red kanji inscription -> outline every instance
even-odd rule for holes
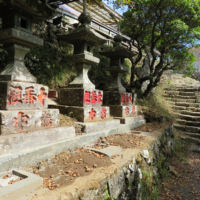
[[[94,104],[97,102],[97,96],[96,91],[93,91],[92,94],[91,99],[91,103]]]
[[[121,103],[125,103],[125,94],[122,94],[121,97]]]
[[[19,111],[18,116],[17,118],[13,118],[14,125],[15,127],[20,129],[20,133],[21,132],[23,131],[23,127],[28,125],[28,121],[29,119],[28,115],[23,114],[25,113],[20,112]]]
[[[45,104],[45,100],[47,97],[47,93],[45,93],[45,89],[43,88],[41,88],[40,91],[40,95],[38,95],[38,100],[40,101],[40,105],[42,108]]]
[[[132,114],[135,115],[135,106],[133,106],[132,109]]]
[[[33,87],[29,87],[25,89],[25,94],[22,96],[24,96],[24,100],[25,104],[32,104],[30,105],[34,104],[37,99],[36,100],[36,95]]]
[[[101,113],[101,117],[102,119],[106,119],[106,114],[107,110],[104,108],[102,108]]]
[[[129,98],[127,93],[126,95],[126,103],[130,102],[129,101]]]
[[[98,102],[96,102],[102,104],[102,96],[101,92],[98,92]]]
[[[84,103],[85,103],[89,104],[90,102],[90,92],[89,91],[85,91],[84,98]]]
[[[42,127],[44,127],[48,128],[52,127],[52,117],[50,113],[44,112],[42,115],[41,119],[42,125],[41,123]]]
[[[8,93],[7,101],[9,106],[12,105],[20,104],[20,106],[23,102],[22,101],[22,97],[21,99],[22,95],[22,88],[20,87],[11,87]]]
[[[132,103],[132,95],[130,93],[128,100],[129,103]]]
[[[129,113],[129,108],[127,106],[125,110],[126,115],[130,114]]]
[[[92,121],[96,116],[96,112],[92,107],[91,112],[89,112],[90,117],[89,115],[89,117]]]

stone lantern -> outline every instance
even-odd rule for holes
[[[99,46],[105,43],[106,41],[102,36],[90,28],[89,24],[90,24],[92,20],[90,16],[86,11],[86,0],[84,3],[84,10],[78,19],[81,24],[74,30],[65,35],[60,35],[60,38],[64,40],[69,43],[74,45],[74,51],[73,55],[66,58],[68,62],[74,62],[77,70],[77,77],[71,82],[67,88],[62,88],[60,91],[60,96],[59,103],[66,106],[66,113],[72,116],[76,116],[79,121],[84,122],[89,122],[99,120],[107,119],[109,116],[109,107],[102,107],[103,99],[103,91],[95,89],[95,85],[89,80],[88,75],[88,71],[92,64],[98,64],[100,60],[96,57],[93,56],[93,49],[95,46]]]
[[[110,50],[98,52],[102,55],[110,58],[110,68],[106,70],[109,71],[112,77],[112,81],[110,85],[107,90],[108,91],[104,91],[103,101],[103,105],[109,106],[110,108],[110,114],[115,117],[129,117],[133,116],[137,114],[137,107],[132,105],[132,93],[127,93],[121,82],[121,77],[123,73],[128,72],[129,72],[129,70],[125,65],[125,58],[130,58],[134,56],[133,52],[125,48],[121,43],[123,39],[120,35],[116,35],[114,38],[115,43],[114,44],[112,49]]]
[[[0,120],[1,122],[0,135],[5,135],[14,133],[27,132],[41,129],[45,129],[59,126],[59,110],[53,110],[47,109],[48,105],[48,87],[40,84],[36,84],[36,78],[26,69],[24,62],[24,56],[30,51],[30,47],[35,47],[43,45],[43,40],[33,35],[32,34],[32,23],[39,22],[53,17],[55,13],[54,10],[44,3],[40,3],[43,8],[43,13],[35,7],[31,7],[26,1],[18,0],[12,0],[8,1],[6,0],[0,3],[0,16],[2,19],[2,31],[0,31],[0,42],[4,47],[8,54],[8,63],[4,70],[0,73]]]

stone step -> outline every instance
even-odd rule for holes
[[[170,102],[171,101],[175,102],[186,103],[186,102],[191,103],[197,103],[197,100],[195,99],[187,99],[173,98],[166,98],[166,100]]]
[[[200,128],[199,127],[189,126],[175,124],[174,127],[175,128],[182,131],[196,133],[200,133]]]
[[[171,107],[172,109],[177,111],[184,110],[185,110],[193,112],[200,112],[200,108],[191,107],[179,106],[172,105]]]
[[[187,136],[186,137],[182,137],[182,139],[184,139],[196,144],[200,144],[200,139],[195,138]]]
[[[165,94],[171,95],[175,95],[188,96],[195,96],[195,92],[186,92],[172,91],[165,91]]]
[[[186,115],[178,113],[173,114],[179,119],[187,120],[192,121],[196,121],[196,122],[200,121],[200,116],[196,116]]]
[[[170,102],[171,106],[173,104],[171,103],[176,103],[173,105],[179,106],[192,107],[198,107],[196,108],[200,107],[200,103],[195,103],[183,102]]]
[[[196,99],[196,96],[188,96],[176,95],[172,95],[164,94],[163,97],[173,98],[180,99]]]
[[[190,150],[197,153],[200,153],[200,149],[199,146],[194,145],[190,147]]]
[[[0,155],[6,154],[14,152],[17,152],[21,150],[24,150],[32,148],[37,148],[42,145],[46,145],[51,143],[58,142],[63,140],[70,139],[74,138],[76,136],[74,127],[58,127],[56,128],[52,128],[41,130],[39,130],[27,133],[12,134],[3,136],[0,136]]]
[[[186,110],[180,110],[179,113],[182,114],[190,115],[195,116],[200,116],[200,112],[194,112]]]
[[[179,119],[178,118],[177,123],[179,123],[180,125],[184,125],[191,126],[200,127],[200,122],[192,121],[190,121]]]
[[[198,87],[179,87],[181,88],[177,87],[172,87],[170,88],[165,88],[164,90],[168,91],[172,91],[187,92],[191,92],[200,91],[200,88]]]
[[[199,133],[195,133],[183,132],[184,134],[190,137],[199,138],[200,140],[200,134]]]

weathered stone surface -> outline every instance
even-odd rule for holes
[[[68,62],[82,63],[85,62],[83,63],[94,64],[98,64],[100,60],[99,58],[95,57],[90,53],[88,52],[84,52],[86,53],[75,54],[71,56],[66,57]]]
[[[120,155],[121,151],[122,151],[121,147],[115,146],[104,145],[108,147],[106,147],[102,149],[98,149],[85,147],[84,149],[85,149],[97,152],[103,154],[104,154],[109,157],[112,157],[114,155]]]
[[[76,118],[78,121],[83,122],[93,122],[101,120],[109,119],[110,115],[110,111],[109,107],[91,107],[93,106],[86,107],[82,107],[68,106],[70,107],[66,107],[66,114],[67,114],[72,117]]]
[[[1,122],[0,130],[1,128],[0,133],[1,135],[5,135],[23,132],[29,132],[34,130],[51,128],[53,127],[57,127],[59,124],[59,110],[57,109],[45,109],[43,110],[24,110],[0,111],[0,124]]]
[[[144,117],[139,115],[134,115],[136,116],[128,117],[115,117],[115,119],[119,119],[121,124],[133,124],[139,122],[143,120],[145,121]]]
[[[82,130],[82,132],[87,134],[90,133],[99,131],[108,129],[117,128],[115,127],[120,126],[120,120],[107,120],[103,121],[95,122],[90,123],[92,122],[84,123],[77,123],[79,124],[83,127]]]
[[[19,170],[14,170],[12,173],[16,176],[26,178],[23,180],[15,183],[15,184],[5,187],[1,188],[0,199],[12,200],[15,199],[20,199],[28,193],[33,191],[37,189],[43,185],[43,179],[40,177],[36,175],[25,171]],[[2,173],[1,175],[3,175]]]
[[[0,146],[3,150],[2,155],[14,152],[28,149],[55,142],[68,139],[75,137],[75,131],[74,127],[57,127],[59,128],[54,128],[42,130],[35,131],[27,133],[22,133],[9,135],[3,136],[0,137]]]
[[[131,117],[137,115],[138,111],[138,110],[137,106],[131,105],[131,106],[129,105],[127,106],[109,106],[110,108],[110,115],[116,117]]]
[[[185,96],[194,96],[195,93],[193,92],[179,92],[180,95]]]
[[[110,195],[112,198],[116,199],[120,194],[124,189],[125,191],[126,185],[125,180],[125,176],[123,170],[116,170],[116,172],[109,177],[108,180]]]
[[[114,91],[116,92],[110,91],[105,91],[103,94],[103,104],[107,106],[114,105],[132,105],[132,94],[130,93],[124,92],[120,92]]]
[[[40,84],[30,83],[10,81],[9,81],[7,82],[0,82],[0,109],[3,110],[7,110],[28,109],[43,109],[47,108],[48,104],[48,96],[47,98],[48,91],[48,87]]]
[[[169,95],[179,95],[179,92],[177,91],[166,91],[165,93]]]
[[[15,43],[20,45],[32,47],[41,46],[43,45],[43,39],[39,38],[28,33],[14,28],[9,28],[11,29],[8,29],[1,31],[0,36],[0,43],[2,44]]]
[[[30,48],[26,47],[16,44],[12,44],[6,45],[5,43],[4,48],[8,54],[8,63],[4,70],[1,72],[0,77],[0,81],[16,81],[31,82],[35,83],[37,79],[31,74],[25,66],[24,62],[24,58],[26,54],[30,51]]]
[[[101,106],[103,102],[103,92],[102,90],[88,89],[74,89],[64,88],[60,90],[60,96],[59,103],[64,105],[71,106],[83,106],[81,107],[90,106]]]

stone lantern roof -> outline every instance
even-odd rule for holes
[[[124,47],[123,46],[121,42],[123,41],[123,39],[120,35],[116,35],[114,38],[115,43],[114,43],[113,47],[108,50],[99,52],[101,55],[111,58],[117,57],[126,58],[130,58],[134,56],[135,54],[135,53],[128,49]]]
[[[50,19],[54,16],[58,14],[56,10],[47,4],[45,0],[45,2],[37,1],[33,3],[29,3],[25,0],[0,0],[0,18],[8,12],[14,10],[14,11],[24,15],[31,16],[31,19],[33,23],[42,21]]]
[[[64,35],[60,35],[59,37],[67,42],[71,44],[75,44],[77,43],[86,41],[87,42],[91,45],[94,46],[98,46],[103,44],[106,43],[107,40],[98,33],[90,28],[89,24],[91,23],[92,19],[88,13],[84,12],[79,16],[78,20],[82,24],[74,30],[69,32],[68,34]]]

